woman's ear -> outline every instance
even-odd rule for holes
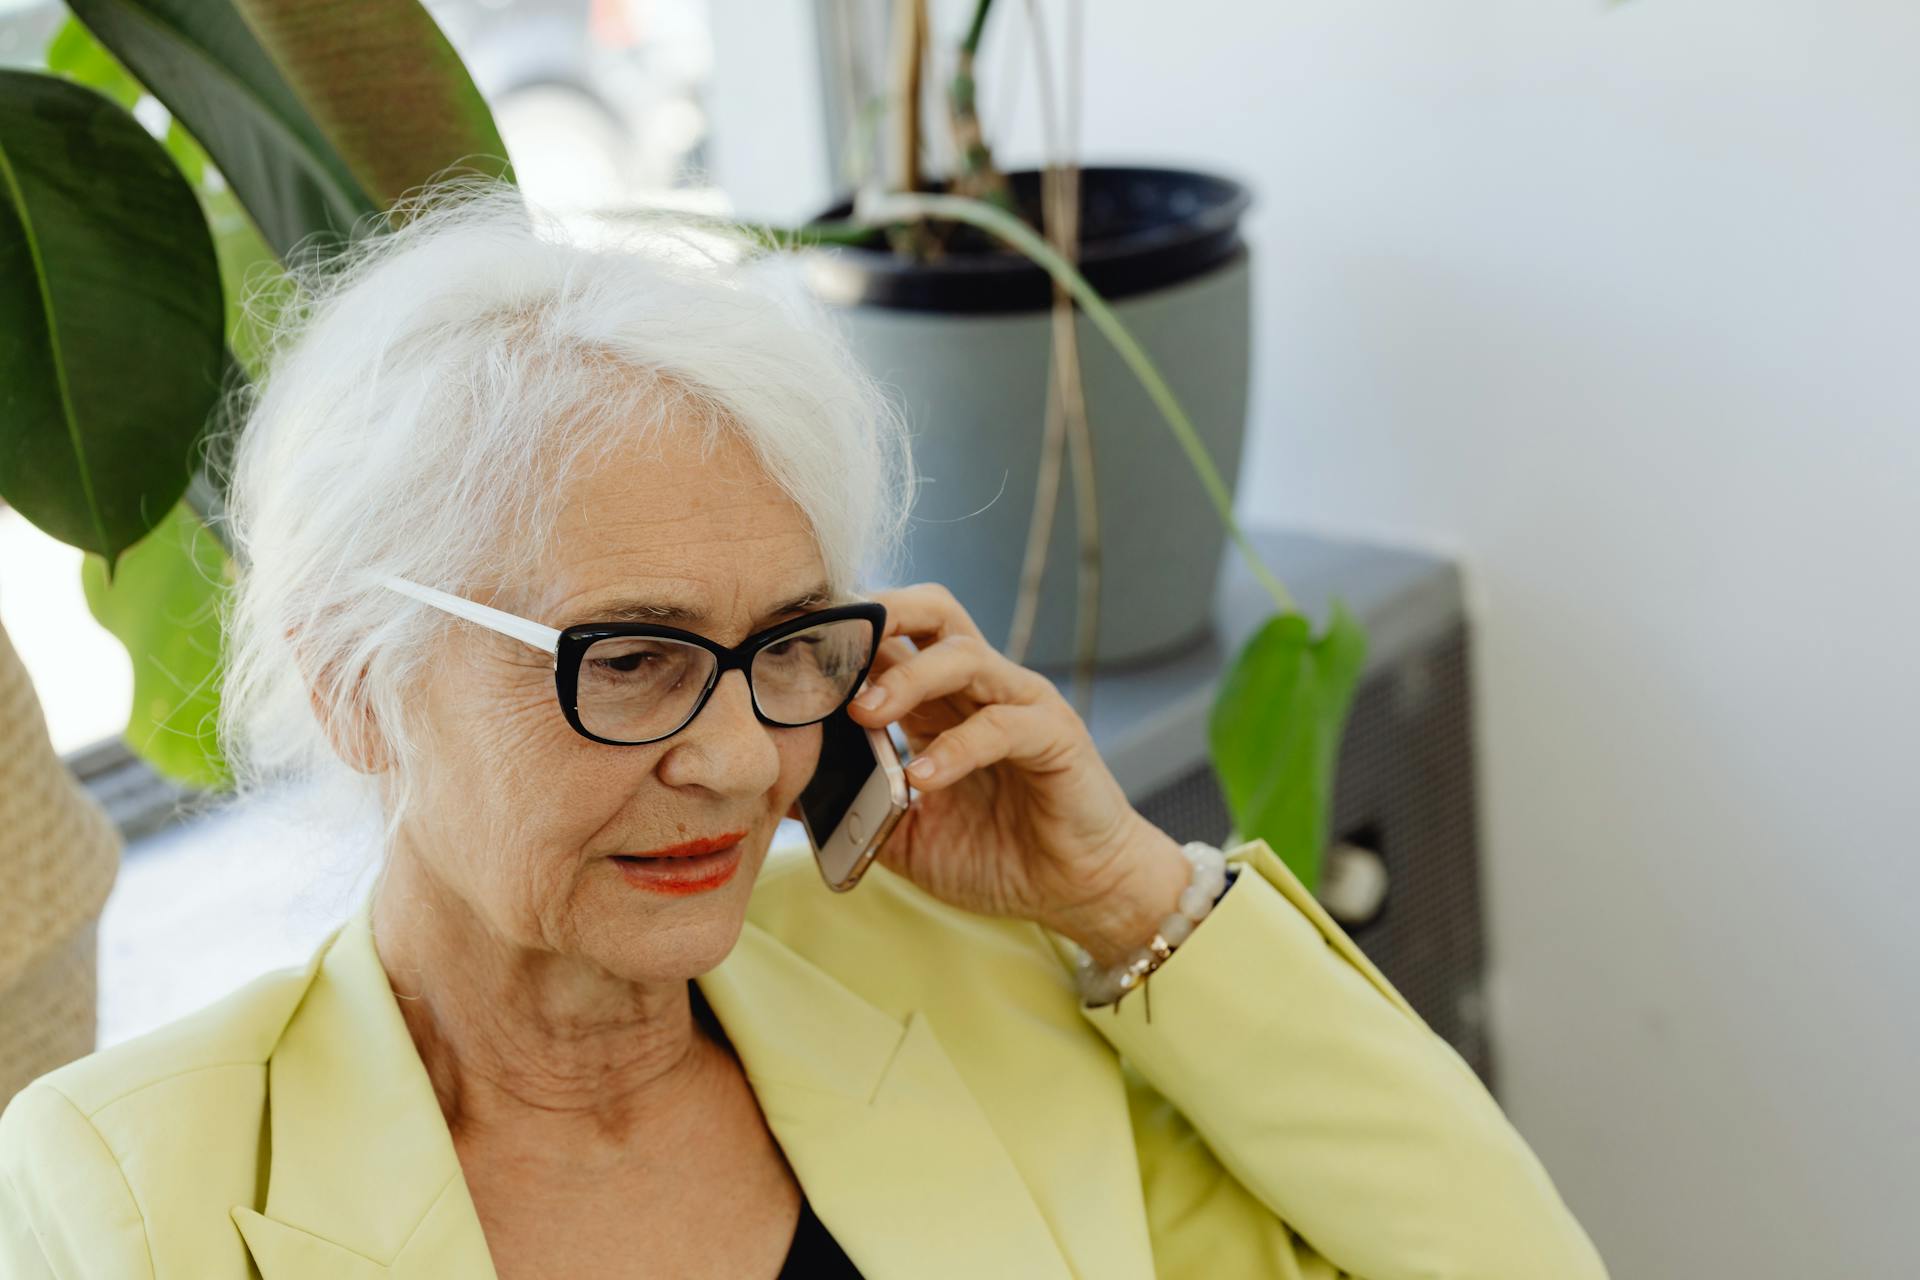
[[[331,713],[318,683],[309,686],[310,702],[337,756],[357,772],[371,775],[385,772],[390,764],[374,713],[360,693],[368,670],[363,666],[348,701],[350,710],[343,716]]]
[[[363,665],[346,699],[348,710],[342,713],[332,706],[323,692],[337,684],[336,668],[330,664],[322,670],[318,678],[308,680],[310,704],[336,755],[351,768],[363,774],[376,774],[386,772],[391,763],[374,712],[363,696],[369,666]],[[299,648],[294,630],[289,629],[286,635],[297,656]],[[304,675],[307,664],[298,662]]]

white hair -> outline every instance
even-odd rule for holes
[[[239,574],[223,613],[228,644],[219,733],[240,794],[293,784],[380,819],[384,851],[417,792],[419,752],[410,706],[445,627],[465,624],[378,584],[387,573],[462,594],[524,582],[547,552],[569,478],[619,442],[693,431],[709,453],[725,432],[741,440],[811,524],[835,597],[861,592],[863,573],[891,574],[901,554],[916,481],[906,424],[895,403],[857,363],[825,309],[757,268],[769,257],[705,251],[675,216],[647,215],[626,235],[610,220],[588,232],[558,223],[499,180],[463,178],[427,186],[339,248],[312,253],[267,287],[278,292],[263,376],[244,391],[210,453],[227,484],[227,524]],[[384,806],[377,778],[356,771],[335,753],[311,697],[336,725],[368,724],[391,776]]]

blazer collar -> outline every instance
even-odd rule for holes
[[[864,1275],[952,1278],[999,1274],[1067,1277],[1072,1273],[1036,1201],[983,1110],[919,1009],[902,1021],[874,1006],[749,919],[725,962],[695,980],[737,1052],[771,1129],[823,1221]],[[495,1275],[446,1123],[373,945],[369,895],[325,947],[308,992],[268,1064],[270,1160],[264,1211],[236,1205],[232,1213],[263,1280],[398,1280]]]

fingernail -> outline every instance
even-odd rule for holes
[[[932,775],[936,766],[933,760],[924,757],[914,761],[907,766],[907,772],[915,777],[923,779]]]
[[[856,704],[867,709],[872,709],[880,705],[886,699],[886,690],[880,686],[874,684],[856,698]]]

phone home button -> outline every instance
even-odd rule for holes
[[[855,812],[850,812],[846,820],[846,825],[851,839],[856,843],[864,840],[865,832],[859,814]]]

